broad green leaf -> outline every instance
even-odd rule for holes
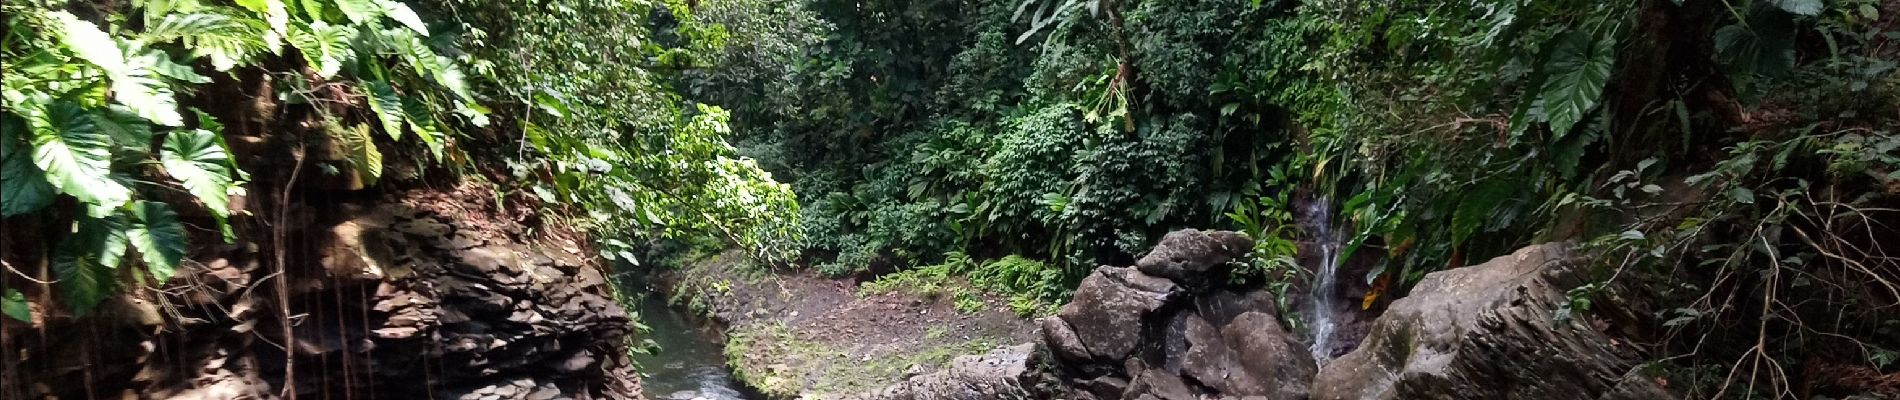
[[[436,54],[422,39],[411,32],[402,30],[385,30],[379,36],[385,46],[399,53],[418,75],[429,77],[437,83],[448,89],[459,98],[473,103],[474,99],[464,80],[464,74],[454,60]]]
[[[228,197],[233,181],[228,152],[218,140],[217,134],[201,129],[170,132],[167,136],[160,159],[165,171],[180,182],[214,214],[221,217],[228,216]]]
[[[38,210],[50,204],[57,195],[56,189],[46,181],[45,173],[34,164],[30,149],[24,142],[24,138],[15,136],[26,134],[25,122],[10,113],[0,117],[0,216],[10,216],[24,214]]]
[[[160,76],[171,79],[190,83],[201,84],[210,83],[212,79],[198,74],[190,66],[177,63],[162,51],[152,50],[140,57],[146,57],[153,72]]]
[[[400,2],[391,0],[378,0],[387,16],[414,31],[420,35],[427,36],[429,35],[427,28],[418,15],[406,5]]]
[[[1608,81],[1614,57],[1614,40],[1610,38],[1595,39],[1585,32],[1573,31],[1557,37],[1558,41],[1545,61],[1546,80],[1540,92],[1543,108],[1555,136],[1561,138],[1568,134],[1597,103]]]
[[[1814,16],[1820,14],[1824,6],[1822,0],[1772,0],[1772,3],[1781,9],[1790,13],[1808,16]]]
[[[147,201],[138,201],[132,208],[133,223],[126,232],[130,242],[139,252],[149,273],[155,278],[154,284],[162,284],[173,276],[186,251],[188,237],[176,213],[164,203]]]
[[[33,132],[34,164],[46,173],[49,182],[63,193],[73,196],[81,201],[109,208],[117,206],[130,199],[130,190],[110,177],[111,137],[99,130],[93,119],[75,104],[61,101],[29,115],[28,122]]]
[[[332,124],[330,131],[345,151],[347,159],[360,180],[361,184],[366,187],[374,184],[380,177],[382,170],[382,154],[373,142],[373,138],[370,134],[368,125],[359,124],[351,128],[340,128]]]
[[[149,68],[151,64],[142,64],[128,73],[111,77],[111,87],[116,101],[128,107],[140,117],[165,126],[180,126],[184,123],[179,113],[175,95],[170,86],[161,80]],[[150,62],[150,58],[142,61]]]
[[[340,71],[343,65],[355,57],[354,50],[349,42],[350,29],[345,26],[333,26],[325,22],[319,21],[308,25],[296,25],[288,34],[291,44],[297,48],[312,68],[316,69],[321,76],[326,78],[333,77]]]
[[[535,146],[535,148],[543,152],[553,153],[556,150],[551,147],[548,137],[550,136],[544,129],[530,121],[522,120],[522,126],[523,134],[528,141]]]
[[[1452,237],[1454,245],[1462,243],[1496,212],[1500,205],[1511,198],[1522,189],[1516,181],[1504,179],[1492,179],[1483,182],[1460,198],[1452,218]]]
[[[429,111],[433,108],[427,103],[421,100],[412,99],[404,100],[403,110],[410,127],[430,150],[435,159],[440,162],[444,156],[444,133],[440,130],[440,126]]]
[[[54,11],[47,14],[58,26],[56,34],[64,46],[73,51],[76,56],[103,69],[113,75],[124,74],[128,67],[122,51],[115,40],[92,23],[82,20],[66,11]]]
[[[1716,57],[1733,75],[1779,75],[1792,70],[1796,62],[1794,43],[1796,28],[1788,14],[1779,12],[1758,10],[1746,16],[1746,23],[1733,24],[1717,29],[1714,35]]]
[[[375,0],[335,0],[333,3],[342,13],[354,23],[359,24],[367,24],[375,22],[384,12],[384,7]]]
[[[57,34],[63,44],[78,57],[104,70],[111,82],[111,88],[115,100],[130,107],[140,116],[163,125],[176,126],[183,123],[177,112],[176,100],[169,86],[155,77],[152,69],[157,62],[146,57],[127,58],[125,49],[118,42],[94,25],[63,11],[56,11],[48,14],[60,25]]]
[[[105,132],[115,143],[119,147],[147,154],[153,135],[152,130],[146,120],[137,116],[130,110],[121,106],[113,106],[102,110],[98,110],[88,114],[100,131]]]
[[[304,15],[309,20],[318,20],[322,18],[324,13],[324,1],[320,0],[298,0],[297,3],[299,4]]]
[[[405,113],[401,99],[395,91],[388,83],[380,81],[365,81],[362,86],[365,90],[369,105],[377,116],[383,130],[394,140],[400,141],[403,135],[403,126]]]
[[[32,322],[32,314],[28,303],[24,296],[20,291],[11,288],[7,288],[4,293],[4,297],[0,297],[0,312],[11,318],[23,322]]]
[[[263,17],[271,28],[260,37],[273,51],[280,46],[282,37],[288,35],[290,18],[288,9],[282,0],[235,0],[239,5]]]
[[[99,304],[115,287],[114,271],[120,263],[127,248],[128,242],[125,232],[126,224],[122,216],[115,215],[103,218],[82,217],[74,224],[78,227],[73,234],[61,241],[53,255],[53,268],[66,301],[76,316],[83,316]]]
[[[545,91],[538,91],[532,96],[537,106],[552,115],[563,118],[567,117],[570,113],[568,108],[560,96],[551,92]]]
[[[1551,145],[1551,162],[1557,171],[1566,179],[1574,177],[1580,172],[1579,168],[1583,156],[1589,145],[1597,141],[1601,135],[1601,124],[1591,124],[1577,130],[1573,134],[1560,137]]]
[[[159,43],[178,40],[191,50],[193,56],[208,58],[215,70],[224,71],[252,60],[256,55],[275,50],[279,45],[265,39],[278,34],[258,20],[214,13],[167,14],[143,34],[143,40],[153,43]]]

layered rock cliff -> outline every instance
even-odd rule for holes
[[[6,386],[21,398],[270,399],[287,397],[445,399],[640,399],[639,383],[626,354],[632,325],[614,294],[602,266],[583,256],[583,244],[558,234],[524,234],[521,227],[477,206],[444,201],[455,196],[409,193],[369,199],[349,198],[297,208],[284,273],[265,267],[270,256],[245,242],[200,250],[179,277],[156,289],[131,291],[108,301],[98,314],[76,319],[53,310],[37,310],[34,324],[7,322],[8,358],[18,362]],[[293,389],[285,390],[285,365],[294,365]],[[273,279],[287,279],[285,297],[276,296]],[[289,344],[279,318],[290,320]]]

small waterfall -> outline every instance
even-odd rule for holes
[[[1340,310],[1340,297],[1337,279],[1339,262],[1338,255],[1342,239],[1332,221],[1334,212],[1329,198],[1317,197],[1303,207],[1303,225],[1311,235],[1318,253],[1319,264],[1311,291],[1312,299],[1310,306],[1312,341],[1310,350],[1316,362],[1323,364],[1332,358],[1334,332],[1337,327],[1336,316]]]

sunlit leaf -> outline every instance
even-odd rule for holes
[[[326,78],[333,77],[340,71],[343,65],[355,58],[355,53],[349,42],[351,30],[345,26],[333,26],[325,22],[320,21],[307,25],[295,25],[288,34],[289,42],[298,49],[308,63],[318,71],[319,75]]]
[[[233,171],[228,167],[230,160],[227,150],[220,144],[215,133],[201,129],[170,132],[166,137],[160,159],[167,173],[177,180],[213,213],[220,216],[228,216],[228,197],[233,181]]]
[[[135,202],[130,210],[132,217],[126,235],[130,242],[139,252],[149,273],[156,279],[155,284],[162,284],[173,276],[186,251],[188,237],[176,213],[163,203],[146,201]]]
[[[77,105],[62,100],[28,116],[28,122],[33,132],[34,164],[46,173],[49,182],[63,193],[73,196],[81,201],[110,208],[130,200],[131,191],[110,177],[111,137],[99,130],[93,119]]]
[[[378,0],[386,15],[419,34],[425,36],[429,35],[428,29],[417,14],[407,6],[401,2],[390,0]]]
[[[365,81],[363,85],[368,102],[386,134],[394,140],[400,141],[403,135],[404,111],[401,99],[395,91],[388,83],[380,81]]]
[[[381,175],[383,166],[382,154],[373,141],[368,125],[358,124],[351,128],[341,128],[332,124],[331,132],[342,147],[353,171],[360,180],[361,185],[366,186],[374,185]]]

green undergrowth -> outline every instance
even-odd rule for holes
[[[978,291],[1007,298],[1010,309],[1019,316],[1028,317],[1050,314],[1073,293],[1061,270],[1042,262],[1015,255],[1008,256],[987,262],[979,262],[962,253],[953,252],[946,255],[943,263],[920,267],[885,275],[860,287],[860,295],[876,295],[904,291],[930,299],[951,298],[959,312],[974,313],[988,307]]]
[[[793,398],[803,396],[836,396],[873,391],[902,380],[912,366],[921,366],[927,370],[939,370],[958,355],[977,354],[1007,342],[1007,338],[980,336],[953,339],[947,329],[936,327],[929,328],[916,346],[908,346],[896,353],[872,355],[856,355],[849,348],[805,339],[784,324],[758,324],[734,328],[728,335],[724,352],[736,378],[774,398]]]

